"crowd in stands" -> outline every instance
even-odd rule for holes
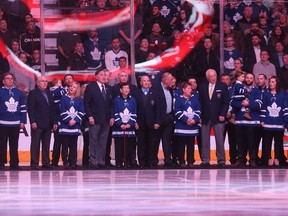
[[[82,134],[84,139],[83,166],[98,168],[111,166],[110,157],[111,139],[115,140],[116,167],[157,167],[160,139],[163,147],[165,167],[194,167],[194,143],[196,138],[203,167],[210,167],[210,129],[214,129],[216,141],[217,165],[225,168],[224,134],[228,133],[230,162],[235,167],[246,165],[248,151],[250,166],[287,165],[283,144],[284,130],[288,121],[288,21],[288,2],[275,0],[270,4],[265,0],[246,1],[228,0],[224,8],[224,71],[220,71],[219,5],[214,4],[215,14],[212,22],[195,48],[176,66],[171,69],[155,70],[137,73],[138,88],[131,84],[131,72],[129,66],[132,57],[137,64],[152,59],[168,48],[177,45],[190,26],[186,24],[192,12],[192,4],[186,1],[158,0],[144,0],[138,5],[135,15],[134,36],[130,36],[130,23],[98,29],[89,27],[86,32],[68,31],[59,31],[57,38],[57,49],[58,69],[66,73],[64,80],[53,80],[49,89],[47,77],[27,76],[0,54],[0,71],[2,90],[0,97],[0,135],[4,137],[0,144],[0,168],[4,168],[7,161],[7,139],[12,139],[11,133],[18,133],[27,120],[21,115],[27,111],[31,124],[31,168],[38,169],[39,161],[40,140],[42,140],[42,167],[49,169],[58,166],[61,154],[64,168],[76,168],[78,135]],[[20,61],[41,73],[41,29],[27,8],[20,14],[13,13],[14,4],[0,4],[0,37]],[[128,5],[129,1],[113,0],[59,1],[63,14],[76,14],[89,17],[89,13],[101,13],[105,11],[120,9]],[[80,84],[74,81],[70,71],[89,72],[96,75],[97,82]],[[10,144],[10,167],[18,170],[18,139],[14,138]],[[49,151],[51,129],[53,129],[54,139],[53,157],[50,164]],[[132,39],[135,44],[135,57],[130,55],[130,47]],[[271,146],[273,138],[275,152],[274,161],[271,156]],[[260,139],[262,142],[262,157],[258,157]],[[187,158],[184,158],[185,145],[187,149]],[[10,121],[14,121],[12,125],[6,124]],[[18,7],[26,8],[19,3]],[[11,119],[7,119],[12,112]]]

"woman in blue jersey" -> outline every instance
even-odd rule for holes
[[[271,76],[269,79],[269,90],[263,94],[263,106],[261,110],[261,125],[265,131],[262,144],[262,158],[261,158],[263,166],[271,165],[275,164],[276,166],[281,165],[287,165],[286,158],[284,154],[283,143],[284,127],[287,122],[288,118],[288,102],[287,93],[282,89],[280,89],[280,83],[279,79],[275,76]],[[271,149],[273,138],[274,140],[274,148],[275,156],[274,163],[271,157]]]
[[[187,145],[187,163],[188,167],[192,167],[195,161],[194,156],[194,148],[195,136],[197,136],[199,127],[198,124],[200,119],[201,109],[200,103],[197,97],[192,92],[192,87],[189,82],[185,82],[181,85],[183,92],[183,94],[176,98],[175,105],[175,110],[176,122],[174,132],[175,137],[176,135],[176,141],[178,148],[178,158],[180,167],[185,167],[185,161],[184,157],[185,153],[185,148]]]
[[[62,149],[62,157],[63,163],[65,168],[69,168],[69,165],[72,169],[76,169],[77,155],[77,143],[78,137],[81,133],[81,122],[84,115],[84,105],[83,100],[80,96],[80,87],[79,83],[75,82],[68,87],[68,91],[67,95],[62,96],[60,101],[61,107],[61,119],[59,132],[62,137],[63,146]],[[69,149],[69,155],[67,154]]]

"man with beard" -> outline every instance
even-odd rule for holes
[[[251,89],[249,96],[245,99],[241,101],[232,99],[231,104],[232,108],[235,110],[236,128],[236,135],[238,138],[238,156],[237,161],[234,166],[238,167],[245,166],[247,161],[247,150],[249,153],[249,164],[252,168],[257,166],[257,155],[258,151],[256,151],[256,142],[257,136],[256,134],[260,126],[260,110],[262,106],[261,95],[261,91],[257,87],[253,85],[255,79],[253,74],[247,73],[245,77],[245,81],[246,87]],[[251,119],[246,119],[243,115],[247,107],[250,111]]]

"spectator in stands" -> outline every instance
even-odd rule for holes
[[[37,49],[40,50],[41,46],[40,36],[40,32],[36,31],[35,26],[35,21],[32,20],[27,23],[26,32],[21,35],[20,38],[20,47],[21,51],[26,52],[29,57],[33,54],[33,50]]]
[[[160,10],[162,15],[166,20],[170,27],[172,27],[176,20],[178,15],[178,11],[177,7],[172,1],[164,0],[156,0],[153,2],[153,6],[156,5],[158,6]],[[171,32],[170,33],[171,35]]]
[[[240,2],[236,0],[228,0],[226,6],[225,4],[224,10],[225,20],[229,22],[233,30],[235,23],[242,18],[243,18],[243,9],[244,8],[240,7],[239,8]]]
[[[269,10],[268,9],[264,4],[263,6],[263,0],[256,0],[251,4],[253,12],[252,17],[252,19],[256,19],[255,20],[262,16],[264,16],[268,15]]]
[[[13,79],[13,74],[9,73],[4,73],[2,79],[4,87],[0,89],[0,137],[1,135],[0,144],[0,170],[4,169],[7,162],[7,145],[9,140],[10,165],[10,170],[19,170],[18,145],[19,135],[20,129],[24,129],[26,122],[26,105],[24,100],[24,96],[20,90],[14,88]]]
[[[260,62],[256,63],[253,68],[253,73],[255,77],[258,77],[259,74],[265,74],[269,79],[272,76],[276,76],[276,70],[275,65],[272,64],[269,60],[269,54],[268,50],[261,50],[260,55]]]
[[[212,49],[212,42],[211,38],[205,38],[204,41],[204,48],[196,51],[193,57],[194,66],[196,75],[196,79],[199,84],[200,84],[206,81],[206,71],[209,69],[214,69],[219,76],[220,72],[220,68],[219,59],[217,53],[217,52]]]
[[[251,167],[257,167],[257,155],[258,149],[256,152],[256,144],[257,134],[256,136],[257,131],[257,127],[260,127],[260,110],[262,106],[261,96],[261,92],[258,88],[254,86],[254,75],[250,73],[246,73],[245,80],[246,88],[251,88],[252,90],[248,98],[242,101],[236,100],[232,98],[231,105],[235,112],[236,126],[236,134],[238,141],[238,156],[237,161],[234,165],[237,167],[242,167],[246,165],[247,160],[246,155],[247,157],[247,150],[249,153],[249,159],[250,157],[249,163]],[[243,115],[246,107],[250,109],[250,114],[252,118],[251,120],[246,119]]]
[[[12,39],[11,42],[11,50],[14,54],[14,55],[18,56],[21,51],[20,48],[20,44],[18,39]]]
[[[230,23],[228,21],[224,21],[223,27],[224,33],[224,38],[228,36],[232,36],[235,43],[235,47],[239,49],[243,53],[245,46],[243,35],[238,31],[233,30],[231,27]]]
[[[174,30],[178,30],[178,31],[182,32],[189,29],[186,28],[190,28],[185,24],[188,22],[189,18],[189,16],[186,10],[185,9],[181,9],[179,12],[179,16],[178,14],[177,19],[174,24]]]
[[[1,19],[3,20],[0,20],[0,39],[1,37],[3,41],[7,46],[11,48],[10,43],[11,45],[11,39],[12,41],[13,35],[12,36],[11,32],[8,28],[7,21],[5,19]]]
[[[248,73],[253,71],[254,64],[260,62],[260,53],[263,48],[264,50],[264,46],[262,45],[260,45],[260,36],[256,34],[255,34],[251,36],[252,45],[247,46],[243,55],[243,60],[244,66]]]
[[[259,17],[259,28],[264,31],[264,36],[266,43],[267,45],[268,43],[268,39],[270,38],[271,30],[272,30],[271,26],[268,22],[268,17],[266,16],[263,16]]]
[[[284,14],[280,14],[279,21],[277,24],[281,27],[283,28],[284,32],[286,32],[287,35],[288,31],[288,21],[287,14],[283,13]]]
[[[10,66],[8,60],[4,57],[2,53],[0,51],[0,80],[2,80],[2,75],[10,71]],[[3,86],[3,82],[1,82],[0,85],[1,88]]]
[[[69,57],[74,53],[75,46],[77,41],[80,41],[80,36],[77,32],[67,31],[60,31],[57,36],[57,47],[58,51],[56,55],[56,58],[58,58],[59,70],[67,70],[67,66]]]
[[[153,5],[152,8],[152,12],[151,16],[145,18],[147,19],[144,20],[143,35],[145,37],[146,37],[150,34],[151,34],[153,24],[156,23],[157,23],[160,25],[161,29],[161,33],[166,36],[170,36],[172,31],[172,30],[169,24],[162,14],[161,15],[160,9],[158,5]]]
[[[161,33],[161,28],[159,24],[160,23],[154,23],[152,27],[152,31],[150,35],[149,34],[147,38],[149,42],[149,50],[155,52],[157,56],[158,55],[163,51],[166,49],[167,43],[165,36]]]
[[[283,59],[284,47],[282,42],[280,41],[279,41],[275,43],[275,49],[270,59],[271,63],[275,65],[277,74],[278,74],[278,73],[280,69],[280,68],[284,66]]]
[[[115,9],[119,9],[124,7],[124,5],[119,1],[121,0],[110,0],[108,1],[107,2],[107,8],[112,9],[112,10]]]
[[[131,76],[131,72],[130,68],[128,68],[127,62],[127,58],[125,56],[121,56],[119,59],[119,67],[118,69],[113,71],[109,71],[109,77],[108,84],[111,86],[113,86],[118,83],[118,74],[122,72],[124,72]]]
[[[27,24],[31,21],[34,21],[35,23],[35,21],[31,13],[27,14],[26,14],[24,18],[25,20],[25,25],[23,25],[19,26],[20,30],[18,31],[22,34],[25,33],[26,29],[25,28]],[[39,26],[36,25],[36,23],[35,24],[35,31],[38,31],[40,34],[40,30]]]
[[[273,2],[273,6],[270,9],[270,17],[272,26],[277,25],[275,24],[279,24],[280,20],[282,15],[286,15],[283,17],[282,16],[282,21],[281,21],[282,23],[284,17],[286,16],[287,12],[287,8],[284,1],[278,0]],[[286,21],[285,24],[286,26]]]
[[[282,59],[283,59],[284,66],[280,68],[280,69],[277,75],[278,76],[281,83],[282,84],[281,87],[285,89],[288,94],[288,52],[285,52],[283,55]]]
[[[106,7],[105,9],[106,5],[106,0],[96,0],[97,11],[101,12],[105,11]]]
[[[89,39],[88,39],[83,43],[84,51],[84,55],[87,62],[87,69],[91,71],[95,70],[103,66],[104,64],[104,53],[105,45],[102,40],[101,42],[98,37],[98,30],[95,28],[90,28],[89,33]]]
[[[77,41],[74,49],[74,53],[69,57],[67,66],[67,70],[70,71],[70,70],[75,71],[82,71],[87,69],[87,65],[86,60],[83,54],[84,52],[83,43],[81,41]]]
[[[105,55],[105,64],[108,71],[112,72],[118,69],[119,69],[119,58],[123,56],[126,57],[127,62],[126,66],[128,66],[128,55],[125,51],[121,50],[121,45],[119,37],[114,37],[112,40],[112,50],[109,50]]]
[[[243,12],[243,18],[237,21],[234,27],[235,30],[238,31],[240,31],[243,35],[244,33],[244,31],[249,28],[253,20],[252,18],[253,10],[251,6],[245,6]]]
[[[32,55],[31,58],[30,67],[37,71],[41,72],[42,71],[41,64],[41,57],[40,50],[36,50],[38,49],[34,50]]]
[[[260,29],[259,26],[258,22],[256,21],[251,21],[250,27],[248,28],[244,31],[244,35],[245,45],[247,46],[251,45],[252,41],[251,40],[252,36],[256,34],[260,36],[260,44],[263,44],[261,45],[266,46],[265,34],[264,30]]]
[[[234,60],[242,57],[240,50],[234,47],[234,41],[232,36],[228,36],[225,38],[226,46],[224,49],[224,73],[226,74],[230,74],[234,69]]]
[[[242,58],[237,58],[239,59],[235,59],[234,62],[234,69],[230,74],[230,76],[231,84],[234,85],[236,80],[235,79],[235,73],[238,71],[243,71],[243,72],[245,71],[243,67],[243,62]]]
[[[35,81],[34,74],[24,74],[22,70],[18,67],[12,64],[10,64],[10,71],[14,76],[14,83],[16,87],[20,89],[23,93],[25,97],[27,97],[29,92],[35,88]],[[18,56],[19,58],[24,64],[29,65],[28,61],[27,54],[23,52],[20,52]]]
[[[134,40],[135,46],[135,47],[139,47],[140,41],[140,36],[142,32],[142,28],[143,24],[141,15],[137,12],[136,12],[134,16],[134,36],[131,37],[130,34],[130,22],[126,22],[121,25],[119,31],[120,38],[121,42],[122,49],[129,53],[130,51],[131,40]]]
[[[212,49],[214,50],[218,50],[219,48],[219,43],[220,39],[219,37],[219,33],[217,33],[213,32],[212,26],[208,26],[210,27],[207,27],[204,33],[204,36],[202,38],[198,43],[196,47],[196,49],[202,49],[204,46],[204,39],[207,38],[211,38],[212,45]]]
[[[288,48],[288,34],[284,32],[282,28],[278,25],[276,25],[273,29],[271,35],[271,36],[268,41],[268,48],[270,52],[274,52],[275,48],[275,45],[277,41],[282,42],[285,48]]]
[[[136,63],[146,62],[145,61],[147,60],[149,49],[148,51],[149,43],[147,38],[142,38],[140,43],[140,47],[135,50],[135,59]]]

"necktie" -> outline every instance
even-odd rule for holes
[[[106,93],[104,84],[102,84],[101,87],[102,89],[101,90],[104,100],[106,99]]]
[[[214,88],[214,84],[210,84],[209,91],[209,99],[211,100],[213,94]]]

